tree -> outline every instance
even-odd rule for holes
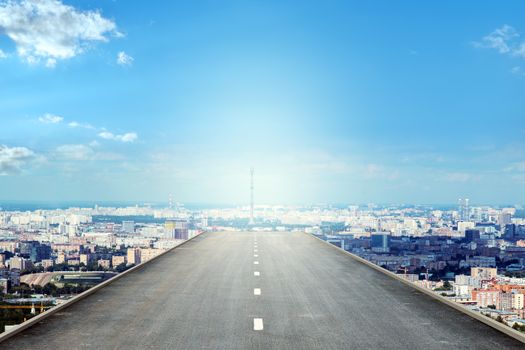
[[[114,268],[115,271],[119,273],[126,271],[129,268],[126,265],[126,263],[122,263],[120,264]]]
[[[452,288],[452,287],[449,281],[445,281],[443,285],[443,287],[447,290],[453,289]]]

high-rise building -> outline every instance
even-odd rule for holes
[[[127,253],[127,264],[130,265],[137,265],[141,263],[141,249],[137,248],[128,248]]]
[[[135,225],[134,221],[128,220],[124,220],[126,221],[122,221],[122,231],[128,233],[134,233],[135,229]]]
[[[12,269],[17,269],[21,271],[28,269],[32,265],[30,260],[24,258],[19,256],[14,256],[16,257],[12,257],[9,261],[9,267],[12,271]]]
[[[86,267],[89,264],[90,260],[90,255],[88,254],[80,254],[79,259],[80,263],[83,263]]]
[[[512,217],[511,213],[507,212],[503,212],[499,214],[498,219],[498,224],[499,224],[501,228],[505,228],[506,226],[507,225],[512,223]]]
[[[465,236],[466,242],[472,242],[480,239],[480,231],[476,229],[466,229],[465,232]]]
[[[461,221],[468,221],[470,218],[470,212],[469,203],[469,199],[459,199],[459,216]]]
[[[516,225],[514,224],[509,224],[505,226],[504,231],[504,238],[512,240],[516,235]]]
[[[51,254],[51,245],[43,244],[37,241],[25,241],[20,243],[19,250],[20,254],[27,257],[28,256],[33,263],[39,261],[43,259],[48,259]]]
[[[187,240],[188,238],[189,228],[187,220],[177,219],[170,219],[165,221],[165,234],[166,238],[175,239]]]
[[[63,252],[59,252],[57,256],[56,263],[59,264],[65,263],[66,259],[66,254]]]
[[[375,252],[381,253],[385,253],[390,251],[389,247],[390,243],[390,235],[385,233],[382,233],[378,234],[372,234],[371,237],[371,250]]]

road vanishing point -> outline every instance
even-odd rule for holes
[[[298,232],[209,232],[199,236],[118,279],[94,293],[0,343],[2,349],[293,349],[523,349],[525,345],[517,340],[420,292],[413,288],[356,260],[343,251],[334,248],[312,236]]]

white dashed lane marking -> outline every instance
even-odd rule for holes
[[[259,256],[256,254],[254,254],[254,257],[257,258]]]
[[[254,288],[254,295],[258,296],[261,295],[261,289],[259,288]]]
[[[253,322],[253,326],[255,331],[262,331],[263,329],[263,319],[261,318],[254,318]]]
[[[260,272],[258,271],[254,271],[254,276],[260,276]]]
[[[257,265],[260,263],[258,261],[254,261],[254,264]]]

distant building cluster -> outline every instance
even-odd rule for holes
[[[446,297],[518,329],[525,329],[525,219],[516,213],[523,208],[499,208],[471,206],[468,199],[460,199],[458,208],[439,209],[424,207],[355,208],[351,217],[345,217],[344,222],[326,222],[320,225],[308,227],[306,230],[341,248],[360,256],[421,286],[435,291]]]
[[[196,226],[188,212],[181,208],[157,209],[146,207],[109,208],[97,206],[93,208],[75,208],[51,210],[19,211],[0,211],[0,287],[2,293],[7,293],[24,283],[30,285],[37,284],[58,283],[52,272],[62,271],[66,272],[77,271],[79,276],[89,272],[98,271],[121,272],[130,267],[149,260],[193,236],[201,231],[200,220]],[[76,278],[74,284],[89,283],[90,278]]]

